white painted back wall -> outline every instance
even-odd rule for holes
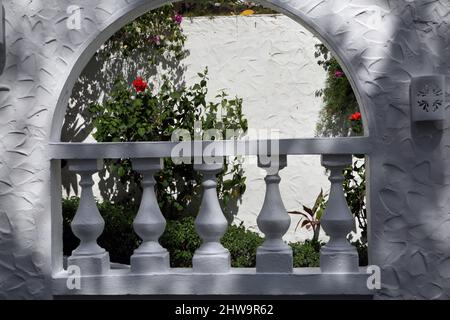
[[[209,92],[212,99],[219,90],[225,90],[232,96],[236,95],[242,98],[244,113],[248,120],[250,129],[279,129],[281,138],[313,137],[322,100],[315,97],[315,91],[324,87],[326,72],[318,65],[314,56],[315,46],[319,41],[311,33],[285,15],[254,15],[254,16],[201,17],[184,20],[182,25],[187,38],[186,48],[191,52],[185,62],[187,67],[186,80],[187,84],[193,83],[197,78],[197,73],[207,66],[209,70]],[[299,210],[302,204],[312,205],[321,189],[328,190],[329,183],[320,164],[320,157],[316,156],[288,157],[288,167],[281,172],[281,193],[287,210]],[[244,166],[247,179],[247,189],[244,195],[235,222],[243,221],[248,228],[257,231],[256,219],[263,203],[265,194],[264,171],[256,167],[256,159],[247,159]],[[303,229],[294,230],[299,217],[292,215],[293,221],[290,230],[284,239],[288,241],[298,241],[310,238],[311,233]]]
[[[308,31],[300,25],[284,15],[255,15],[251,16],[201,17],[184,19],[182,26],[187,37],[186,48],[191,53],[184,61],[187,68],[185,78],[187,86],[194,83],[199,79],[197,73],[203,71],[206,66],[209,70],[209,98],[214,99],[218,92],[224,90],[231,96],[238,96],[243,99],[243,110],[248,121],[250,130],[279,130],[279,138],[287,138],[314,137],[317,120],[322,101],[315,96],[315,91],[323,87],[327,75],[314,58],[315,46],[319,41]],[[322,187],[327,192],[330,185],[321,166],[319,156],[288,157],[288,167],[281,171],[281,193],[287,210],[300,210],[303,204],[312,206]],[[242,199],[235,222],[244,222],[245,227],[258,232],[256,219],[263,204],[265,192],[264,171],[256,166],[256,158],[251,159],[247,158],[244,164],[245,174],[247,178],[247,189]],[[291,227],[285,238],[286,241],[302,241],[311,237],[312,233],[303,229],[294,230],[300,217],[293,214]],[[94,184],[94,192],[97,198],[101,198],[99,191]],[[86,141],[95,141],[91,136]]]

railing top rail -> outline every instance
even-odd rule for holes
[[[175,154],[182,156],[201,157],[206,155],[223,156],[236,156],[275,155],[309,155],[332,154],[364,154],[369,155],[372,149],[371,139],[367,137],[346,137],[344,138],[319,138],[297,139],[251,140],[194,141],[182,142],[144,142],[100,143],[84,143],[54,142],[49,144],[49,158],[54,159],[108,159],[131,158],[160,158],[171,157]],[[176,149],[190,150],[191,154],[172,152]]]

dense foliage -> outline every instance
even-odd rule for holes
[[[366,193],[365,164],[363,160],[359,159],[354,161],[352,166],[348,168],[344,171],[344,191],[348,205],[355,218],[359,228],[361,231],[361,239],[362,243],[367,243],[367,222],[366,199],[365,197]]]
[[[168,249],[171,254],[171,263],[174,268],[179,266],[188,267],[192,266],[192,258],[195,251],[201,244],[201,240],[195,230],[194,221],[194,217],[187,217],[177,221],[169,221],[165,232],[161,238],[161,244]],[[246,230],[244,226],[231,225],[222,239],[222,243],[230,252],[233,267],[254,267],[256,262],[256,249],[261,244],[263,239],[256,233]]]
[[[199,123],[204,130],[218,128],[225,135],[227,130],[235,130],[237,134],[245,132],[247,128],[247,122],[242,113],[242,99],[237,98],[229,99],[225,93],[220,93],[218,102],[207,102],[207,72],[199,74],[200,82],[188,87],[182,86],[178,88],[165,77],[161,87],[157,90],[140,78],[136,79],[131,87],[123,80],[118,80],[109,98],[101,104],[95,104],[90,107],[90,111],[93,115],[95,129],[94,137],[100,142],[171,141],[173,132],[183,129],[189,133],[193,141],[195,123]],[[159,205],[166,216],[171,219],[178,218],[183,214],[197,212],[201,191],[201,174],[194,170],[193,164],[177,164],[168,157],[164,162],[164,168],[156,177],[157,183],[156,187]],[[114,195],[111,199],[128,205],[139,202],[139,183],[142,177],[133,170],[129,158],[107,162],[111,179],[115,177],[120,183],[114,184]],[[224,208],[228,213],[245,190],[245,180],[241,162],[237,159],[231,159],[225,165],[223,173],[218,176],[218,194]]]
[[[177,12],[175,7],[170,4],[148,12],[125,26],[108,39],[89,62],[73,88],[69,103],[69,107],[66,114],[61,136],[62,141],[77,142],[82,142],[90,135],[93,129],[92,116],[87,108],[93,103],[102,102],[109,97],[111,91],[118,79],[124,79],[130,83],[138,74],[156,84],[160,81],[159,74],[165,74],[173,83],[181,84],[184,70],[182,61],[189,53],[184,47],[186,39],[182,29],[182,18]],[[73,175],[66,174],[72,178],[64,177],[63,184],[68,191],[71,187],[77,190],[76,182]]]
[[[321,136],[332,137],[339,136],[360,135],[352,130],[352,122],[348,120],[352,114],[359,111],[358,102],[351,86],[341,67],[336,59],[323,44],[319,44],[315,53],[316,58],[318,58],[318,64],[322,66],[327,73],[325,88],[317,91],[315,95],[323,98],[324,105],[320,112],[319,119],[316,128],[316,135]]]
[[[186,52],[184,48],[186,37],[183,33],[181,26],[182,20],[182,16],[178,13],[173,4],[169,4],[148,12],[122,28],[117,32],[106,42],[98,53],[108,59],[135,59],[141,55],[145,56],[150,64],[154,64],[163,60],[169,60],[173,59],[180,60],[185,56]]]

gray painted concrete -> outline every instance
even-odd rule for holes
[[[169,295],[184,295],[188,294],[195,295],[278,295],[346,295],[366,296],[375,293],[366,287],[367,277],[366,271],[363,267],[358,273],[350,274],[322,274],[318,268],[295,269],[293,273],[271,274],[257,274],[254,269],[233,269],[230,273],[214,274],[196,274],[193,269],[173,269],[172,275],[161,274],[133,275],[124,270],[114,270],[107,276],[97,276],[81,279],[81,290],[71,290],[67,288],[68,273],[64,271],[54,276],[53,283],[54,295],[78,295],[82,294],[91,295],[152,295],[156,294]]]
[[[408,0],[308,0],[262,1],[277,8],[312,31],[334,51],[350,78],[362,109],[366,135],[370,136],[368,178],[370,262],[382,268],[382,288],[377,294],[378,298],[419,298],[427,299],[450,298],[450,213],[449,131],[446,110],[444,122],[412,123],[411,115],[410,83],[414,77],[433,75],[449,76],[449,56],[450,18],[448,1]],[[0,298],[52,298],[52,292],[66,294],[58,280],[52,281],[52,274],[62,276],[60,200],[58,159],[51,161],[49,141],[57,142],[71,90],[81,71],[101,44],[123,25],[166,1],[132,0],[109,1],[105,0],[44,0],[40,1],[4,0],[6,27],[6,65],[0,80],[0,262]],[[219,277],[205,275],[185,276],[186,281],[197,290],[207,291],[204,285],[214,283],[224,285],[215,287],[217,291],[238,290],[226,284],[253,284],[240,275],[232,274],[233,281],[226,283]],[[71,30],[66,27],[68,4],[82,4],[83,21],[81,30]],[[89,286],[100,284],[107,286],[116,283],[114,290],[120,291],[122,281],[110,282],[101,277],[96,281],[89,282]],[[313,295],[317,284],[316,280],[304,283],[301,290]],[[255,274],[260,282],[289,276]],[[292,289],[287,283],[285,287],[271,289],[287,295]],[[329,275],[320,274],[331,284],[336,284]],[[140,290],[137,284],[121,291]],[[348,283],[361,288],[353,279]],[[447,96],[450,81],[446,78]],[[78,157],[92,157],[87,153]],[[149,281],[147,276],[138,280]],[[327,292],[333,294],[332,287]]]

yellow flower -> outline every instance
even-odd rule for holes
[[[243,11],[239,14],[242,16],[249,16],[254,14],[256,12],[252,11],[254,10],[248,9]]]

